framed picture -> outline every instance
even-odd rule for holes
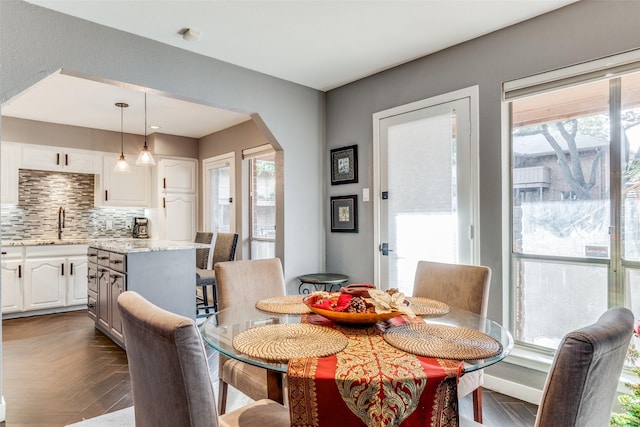
[[[346,147],[334,149],[330,150],[331,176],[331,185],[353,183],[358,183],[357,145],[353,145]]]
[[[358,224],[357,199],[357,195],[349,195],[347,196],[341,196],[331,197],[330,201],[331,209],[331,232],[349,232],[358,233]]]

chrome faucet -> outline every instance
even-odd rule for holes
[[[58,239],[62,239],[62,233],[64,227],[65,229],[65,211],[64,207],[60,206],[58,210]]]

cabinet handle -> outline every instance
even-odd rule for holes
[[[100,260],[105,260],[110,258],[107,256],[102,256],[97,258]]]
[[[105,202],[108,201],[108,190],[105,190]]]
[[[91,303],[88,303],[87,306],[90,310],[91,309],[95,307],[95,304]]]
[[[70,263],[70,274],[71,276],[74,275],[74,264],[72,263]]]
[[[18,265],[18,278],[22,278],[22,270],[21,265]]]
[[[61,264],[61,276],[64,276],[65,275],[64,270],[64,264]]]
[[[88,274],[87,279],[92,280],[93,280],[98,276],[94,275],[89,275]]]
[[[163,197],[163,208],[166,208],[166,199],[167,198]]]
[[[60,165],[60,153],[57,153],[56,161],[56,165]]]
[[[8,253],[6,251],[2,251],[1,253],[2,255],[6,255]]]
[[[163,178],[163,189],[166,189],[167,188],[166,183],[166,178]]]
[[[65,154],[65,166],[68,166],[68,154]]]
[[[120,264],[124,262],[121,260],[112,260],[114,261],[110,261],[114,264]]]

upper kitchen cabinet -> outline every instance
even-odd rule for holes
[[[6,204],[18,204],[18,175],[20,155],[20,149],[19,145],[2,141],[1,145],[0,161],[1,159],[0,170],[0,186],[1,184],[0,197],[1,203]]]
[[[100,184],[95,186],[98,190],[95,199],[97,205],[106,206],[129,207],[150,207],[151,199],[151,169],[147,166],[136,166],[134,161],[129,160],[130,171],[126,172],[114,172],[114,168],[119,156],[115,155],[106,155],[103,157],[102,172],[100,180]]]
[[[100,173],[101,167],[100,157],[99,153],[86,150],[77,150],[65,148],[33,145],[29,144],[22,145],[22,155],[21,168],[30,169],[95,174]]]
[[[162,192],[168,193],[184,193],[195,194],[197,190],[197,165],[196,160],[180,159],[172,159],[166,158],[158,161],[158,174]]]

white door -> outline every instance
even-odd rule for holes
[[[211,231],[215,233],[222,232],[235,232],[235,228],[234,189],[234,153],[230,153],[225,155],[205,160],[203,163],[204,179],[204,226],[206,231]]]
[[[197,200],[195,195],[187,194],[168,194],[163,197],[163,207],[162,212],[164,224],[164,230],[163,239],[177,241],[192,242],[196,233]]]
[[[86,255],[68,257],[68,269],[67,278],[68,282],[67,295],[67,305],[87,304],[88,277],[89,273],[88,269],[89,263]]]
[[[477,206],[477,154],[472,150],[470,117],[471,101],[470,95],[445,101],[441,99],[421,105],[412,104],[407,110],[378,113],[373,118],[378,130],[376,151],[379,182],[376,192],[378,231],[377,282],[381,288],[398,288],[407,295],[411,295],[417,262],[421,260],[471,264],[476,261],[474,231]]]

